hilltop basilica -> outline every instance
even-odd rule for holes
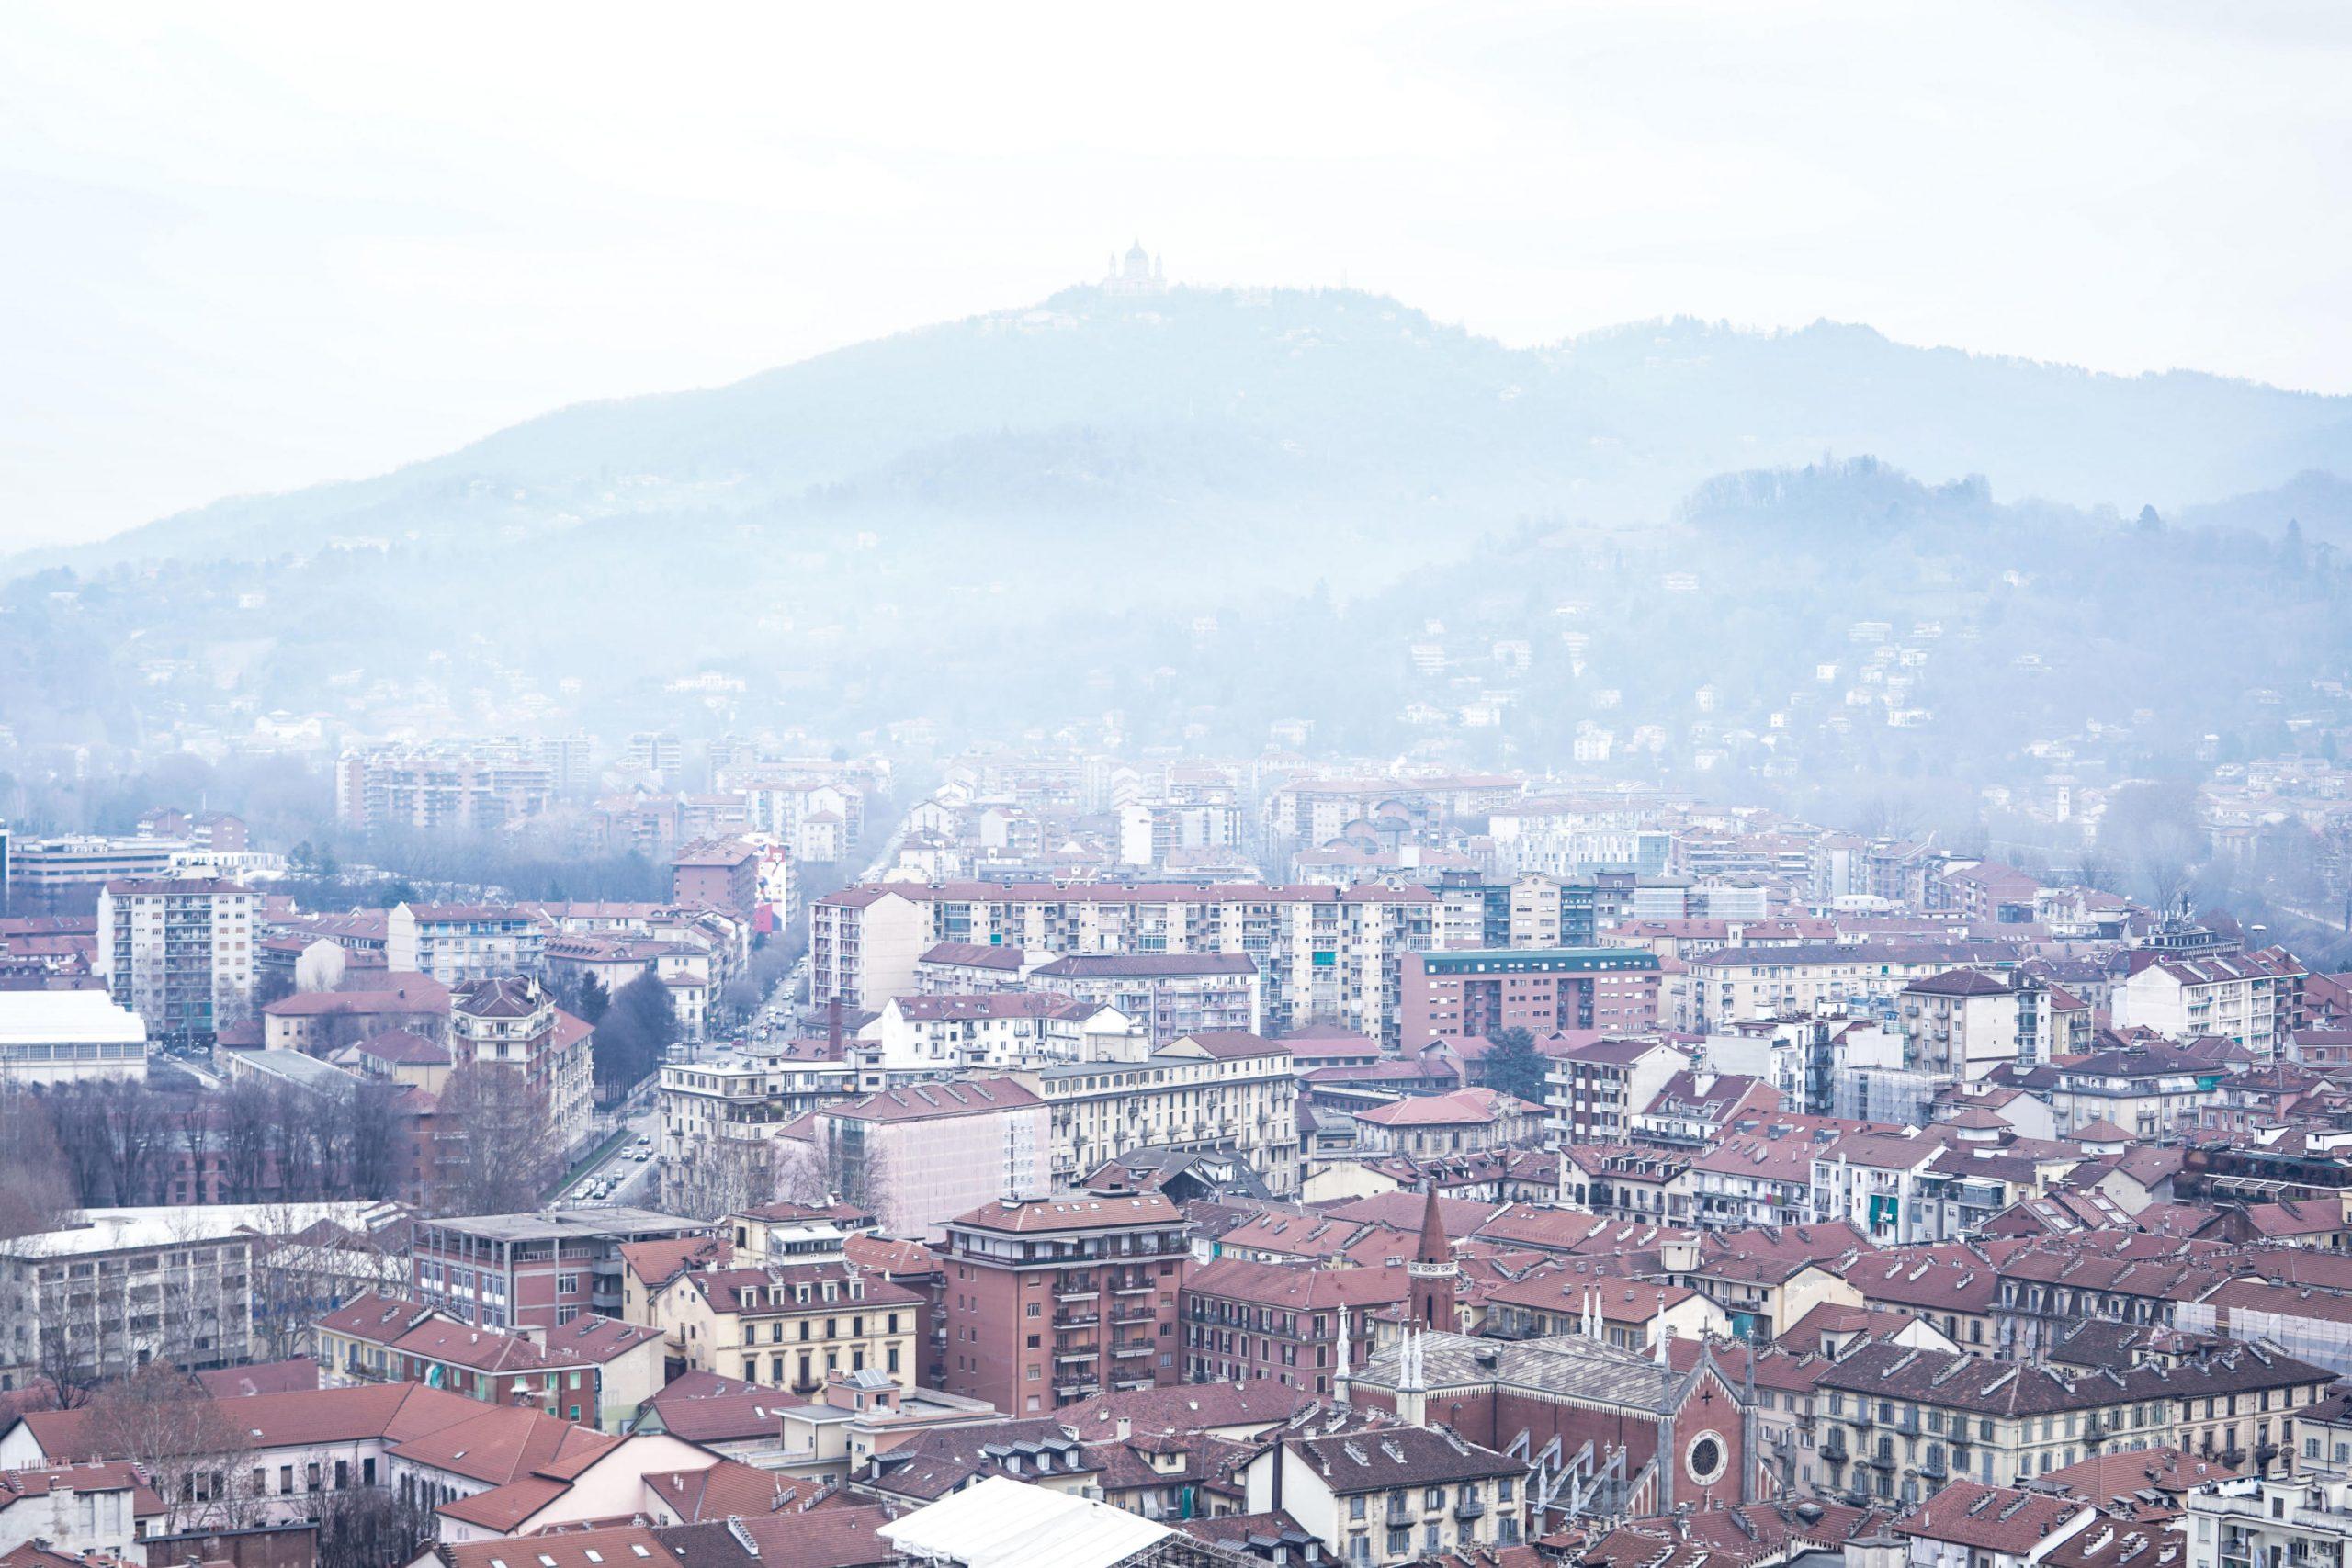
[[[1103,293],[1115,295],[1144,296],[1166,293],[1168,288],[1162,269],[1161,258],[1147,254],[1138,239],[1122,257],[1114,255],[1102,284]]]

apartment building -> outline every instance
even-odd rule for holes
[[[548,1331],[567,1325],[583,1314],[618,1318],[624,1303],[622,1247],[628,1244],[705,1235],[710,1227],[703,1222],[619,1205],[546,1209],[536,1213],[419,1220],[410,1253],[414,1298],[480,1327]]]
[[[1152,1046],[1163,1046],[1184,1035],[1206,1032],[1257,1032],[1261,1028],[1260,982],[1255,961],[1244,953],[1160,953],[1079,954],[1045,963],[1030,972],[1030,988],[1114,1008],[1141,1024]]]
[[[2340,1480],[2241,1478],[2214,1481],[2189,1490],[2181,1497],[2188,1568],[2301,1568],[2352,1561],[2352,1486]]]
[[[99,900],[96,968],[117,1004],[141,1016],[153,1040],[209,1046],[220,1030],[244,1021],[251,1010],[259,934],[256,926],[258,896],[234,882],[211,878],[119,879],[106,884]]]
[[[2141,1140],[2152,1139],[2196,1122],[2204,1108],[2216,1102],[2231,1067],[2209,1053],[2188,1051],[2159,1042],[2153,1044],[2110,1044],[2047,1068],[2052,1081],[2041,1090],[2051,1105],[2059,1137],[2104,1121]]]
[[[804,1397],[820,1392],[835,1373],[879,1372],[902,1391],[916,1388],[926,1302],[922,1294],[847,1263],[807,1262],[689,1269],[658,1292],[651,1303],[655,1320],[690,1369],[789,1390]]]
[[[590,1026],[557,1007],[550,994],[535,979],[511,976],[480,981],[460,990],[450,1002],[450,1058],[453,1068],[474,1065],[493,1066],[520,1073],[548,1108],[548,1117],[566,1151],[585,1142],[593,1130],[593,1071]]]
[[[1675,1075],[1690,1068],[1690,1055],[1654,1039],[1605,1039],[1572,1046],[1552,1058],[1547,1077],[1547,1100],[1554,1127],[1564,1143],[1623,1144],[1628,1140],[1635,1115],[1646,1110]]]
[[[157,1359],[194,1371],[250,1360],[253,1348],[253,1259],[256,1231],[266,1224],[307,1224],[324,1219],[356,1224],[363,1204],[278,1206],[189,1206],[87,1211],[74,1225],[0,1241],[0,1391],[22,1388],[60,1364],[86,1376],[115,1378]]]
[[[82,1568],[83,1564],[124,1563],[143,1561],[149,1550],[148,1538],[167,1529],[167,1506],[153,1487],[156,1479],[126,1460],[8,1471],[0,1476],[0,1561],[26,1568]]]
[[[321,1055],[384,1032],[400,1031],[434,1043],[445,1043],[448,1037],[451,998],[448,988],[422,976],[403,976],[389,984],[362,989],[301,992],[263,1004],[264,1044],[271,1051],[291,1050]]]
[[[857,1064],[867,1077],[943,1074],[961,1069],[995,1070],[1050,1064],[1142,1059],[1150,1050],[1141,1024],[1115,1007],[1057,994],[989,992],[971,995],[938,995],[893,998],[864,1032],[853,1050]]]
[[[1351,1436],[1283,1437],[1255,1456],[1242,1473],[1250,1513],[1284,1513],[1319,1540],[1335,1562],[1372,1568],[1424,1562],[1452,1554],[1459,1561],[1474,1561],[1481,1547],[1514,1547],[1521,1542],[1527,1461],[1466,1441],[1452,1429],[1412,1425],[1369,1430]]]
[[[996,1197],[1040,1197],[1051,1188],[1049,1111],[1030,1074],[893,1089],[816,1111],[812,1132],[814,1151],[829,1189],[843,1201],[868,1207],[887,1234],[937,1239],[945,1234],[944,1220]]]
[[[1408,1096],[1354,1113],[1359,1145],[1370,1152],[1409,1156],[1418,1159],[1438,1159],[1492,1151],[1538,1137],[1545,1126],[1545,1108],[1491,1089],[1473,1087],[1437,1095]]]
[[[385,921],[387,966],[393,973],[421,973],[451,988],[482,978],[541,973],[547,931],[529,910],[513,906],[401,904],[395,907]]]
[[[660,1070],[656,1092],[660,1203],[678,1213],[712,1213],[742,1197],[726,1184],[749,1155],[760,1155],[750,1163],[763,1164],[773,1156],[760,1152],[802,1117],[825,1105],[847,1102],[857,1096],[857,1068],[845,1058],[788,1043],[721,1056],[715,1061],[665,1064]]]
[[[2264,1468],[2290,1465],[2291,1413],[2320,1402],[2334,1375],[2325,1369],[2245,1348],[2081,1376],[2040,1363],[2005,1362],[1881,1341],[1859,1346],[1820,1372],[1824,1429],[1819,1457],[1828,1487],[1909,1505],[1955,1478],[2001,1485],[2045,1475],[2093,1454],[2166,1446]]]
[[[1437,889],[1439,910],[1435,947],[1448,950],[1475,948],[1532,950],[1589,947],[1598,942],[1597,888],[1589,879],[1566,879],[1532,873],[1502,881],[1492,881],[1478,872],[1451,871],[1440,874]]]
[[[2020,1059],[2018,994],[2003,979],[1974,969],[1956,969],[1909,983],[1896,996],[1896,1014],[1910,1067],[1952,1083],[1981,1079],[1999,1065]]]
[[[918,995],[963,995],[1028,990],[1028,975],[1051,958],[1052,954],[1027,954],[1019,950],[983,943],[936,943],[920,957],[916,970]]]
[[[704,1039],[709,998],[719,985],[711,949],[704,943],[620,933],[549,934],[544,944],[545,973],[551,983],[569,989],[593,978],[606,996],[648,975],[668,988],[685,1039]]]
[[[1746,1020],[1829,1013],[1862,1014],[1891,1011],[1905,987],[1961,966],[2003,972],[2014,968],[2024,953],[2016,944],[1953,942],[1919,945],[1867,942],[1727,947],[1689,957],[1681,984],[1670,987],[1667,1019],[1674,1028],[1698,1032],[1732,1029]]]
[[[1629,1034],[1648,1031],[1657,1023],[1660,966],[1655,954],[1629,947],[1408,952],[1400,960],[1400,1032],[1406,1045],[1416,1048],[1435,1040],[1484,1040],[1505,1029],[1523,1028],[1540,1036],[1564,1031],[1598,1031]]]
[[[1305,1395],[1328,1396],[1335,1391],[1341,1341],[1346,1341],[1359,1358],[1374,1345],[1374,1318],[1407,1306],[1413,1295],[1408,1269],[1401,1264],[1331,1269],[1273,1263],[1227,1256],[1189,1269],[1181,1303],[1184,1380],[1195,1383],[1228,1382],[1253,1378],[1271,1379]]]
[[[1049,1110],[1049,1170],[1054,1182],[1074,1184],[1103,1161],[1139,1147],[1232,1154],[1247,1163],[1277,1198],[1298,1192],[1296,1100],[1297,1082],[1289,1047],[1246,1032],[1188,1035],[1142,1061],[1082,1063],[1014,1073],[1011,1077],[1030,1088]]]
[[[1351,886],[939,883],[860,886],[831,894],[810,906],[812,998],[819,1004],[839,998],[845,1007],[874,1010],[890,997],[917,992],[917,966],[924,953],[942,942],[999,946],[1069,957],[1115,953],[1245,954],[1257,965],[1262,1026],[1278,1033],[1310,1023],[1339,1023],[1394,1043],[1398,1037],[1399,964],[1405,953],[1426,950],[1433,943],[1436,896],[1427,888],[1363,882]]]
[[[1182,1213],[1161,1194],[1106,1191],[1048,1199],[995,1201],[947,1223],[945,1393],[988,1402],[1011,1416],[1044,1414],[1104,1393],[1181,1382],[1178,1304],[1191,1247]]]
[[[1498,862],[1516,873],[1539,873],[1564,878],[1596,871],[1622,871],[1651,878],[1664,875],[1671,863],[1674,839],[1670,830],[1659,825],[1663,813],[1655,806],[1603,801],[1528,800],[1493,810],[1487,822]]]
[[[9,908],[66,904],[114,880],[163,880],[173,875],[187,845],[181,841],[151,838],[73,835],[42,839],[1,835],[0,886],[15,902]]]
[[[345,752],[335,765],[336,820],[364,832],[409,829],[428,833],[485,832],[545,812],[554,795],[558,770],[535,743],[453,741]]]
[[[588,1314],[545,1333],[505,1333],[481,1329],[433,1307],[370,1292],[320,1318],[316,1332],[320,1387],[347,1387],[387,1382],[414,1382],[459,1393],[500,1408],[526,1405],[570,1422],[605,1431],[618,1431],[665,1382],[662,1335],[655,1328]]]
[[[673,859],[673,898],[680,907],[718,908],[741,919],[750,919],[760,898],[760,852],[754,846],[734,838],[707,838],[685,845]]]
[[[2264,1063],[2287,1058],[2289,1039],[2296,1024],[2305,975],[2302,965],[2282,948],[2271,947],[2254,952],[2166,959],[2151,949],[2133,950],[2125,956],[2130,972],[2110,996],[2110,1014],[2115,1029],[2146,1028],[2177,1040],[2217,1035],[2237,1043]]]

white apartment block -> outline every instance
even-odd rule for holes
[[[1121,953],[1059,958],[1033,970],[1029,982],[1032,989],[1113,1009],[1140,1025],[1155,1046],[1164,1045],[1184,1035],[1217,1032],[1258,1032],[1262,1021],[1255,962],[1244,953]]]
[[[2118,1030],[2143,1026],[2177,1040],[2220,1035],[2244,1045],[2261,1062],[2282,1058],[2306,971],[2285,950],[2274,947],[2253,952],[2143,963],[2111,995],[2112,1023]]]
[[[386,923],[387,967],[393,972],[421,973],[453,989],[475,981],[506,976],[540,974],[548,930],[528,910],[515,906],[401,904],[390,912]]]
[[[251,1359],[253,1328],[252,1252],[256,1232],[297,1230],[328,1219],[351,1226],[364,1225],[368,1204],[347,1203],[178,1206],[85,1211],[74,1225],[0,1241],[0,1391],[22,1388],[53,1364],[105,1377],[121,1376],[155,1359],[192,1371],[242,1363]]]
[[[98,902],[97,968],[115,1001],[144,1020],[150,1037],[208,1043],[220,1029],[244,1021],[251,1010],[254,974],[258,896],[232,881],[194,877],[120,880],[107,884]]]
[[[831,894],[811,905],[812,999],[820,1005],[837,997],[844,1007],[876,1011],[888,998],[918,992],[917,965],[937,942],[1001,946],[1071,957],[1114,953],[1218,953],[1248,955],[1257,964],[1262,1027],[1278,1033],[1311,1022],[1336,1022],[1375,1038],[1395,1039],[1398,1027],[1399,961],[1403,953],[1433,947],[1437,898],[1428,888],[1366,883],[1342,889],[1323,886],[1213,886],[1088,884],[869,884]]]
[[[1140,1059],[1149,1052],[1141,1024],[1115,1008],[1057,994],[994,993],[893,998],[862,1032],[854,1054],[858,1066],[894,1079],[905,1077],[1066,1063]]]

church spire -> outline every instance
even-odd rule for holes
[[[1431,1177],[1425,1181],[1425,1201],[1421,1220],[1417,1259],[1425,1263],[1452,1263],[1450,1241],[1444,1228],[1435,1179]]]
[[[1425,1178],[1425,1201],[1419,1237],[1414,1258],[1407,1265],[1411,1292],[1410,1314],[1413,1322],[1425,1328],[1442,1328],[1450,1332],[1455,1327],[1455,1281],[1459,1272],[1442,1219],[1434,1174]]]

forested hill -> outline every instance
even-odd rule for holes
[[[1387,299],[1344,291],[1188,291],[1123,300],[1083,288],[1024,309],[913,331],[775,369],[723,388],[569,407],[378,479],[215,503],[81,550],[27,553],[6,564],[14,570],[147,558],[257,558],[357,540],[420,544],[556,532],[603,520],[757,522],[779,543],[870,529],[889,542],[946,538],[985,528],[1016,543],[1068,536],[1074,522],[1119,538],[1254,538],[1313,547],[1320,529],[1394,548],[1396,568],[1523,516],[1630,526],[1656,522],[1711,475],[1868,452],[1930,483],[1982,474],[1996,491],[2136,513],[2289,486],[2305,472],[2352,474],[2352,402],[2189,373],[2133,378],[1894,344],[1868,328],[1830,324],[1766,335],[1688,321],[1616,328],[1543,349],[1509,350]]]

